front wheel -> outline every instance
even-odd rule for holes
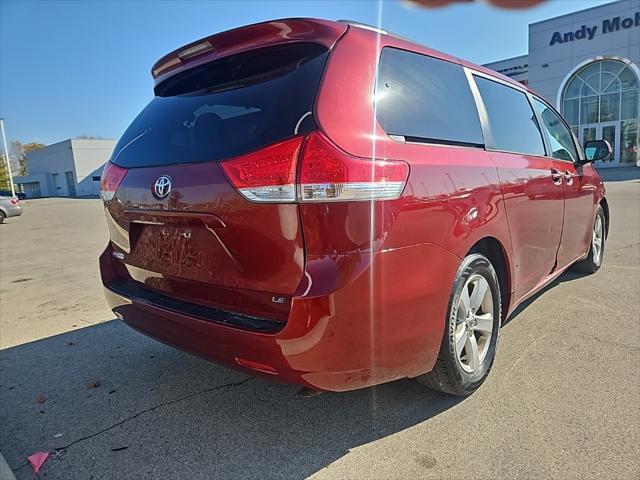
[[[575,270],[587,273],[595,273],[600,267],[602,263],[604,252],[606,237],[606,226],[604,212],[602,206],[598,205],[592,231],[592,235],[589,252],[586,258],[573,266]]]
[[[480,253],[472,253],[464,259],[457,273],[451,293],[440,351],[435,365],[432,371],[417,378],[418,382],[432,389],[459,396],[469,395],[479,387],[487,377],[495,358],[501,315],[501,294],[496,273],[489,259]]]

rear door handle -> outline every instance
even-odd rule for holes
[[[568,171],[565,171],[564,174],[565,181],[567,184],[568,185],[572,185],[573,183],[573,179],[575,176],[575,175]]]
[[[554,184],[558,185],[562,185],[563,174],[558,170],[554,168],[551,168],[551,178]]]

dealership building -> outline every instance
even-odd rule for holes
[[[596,139],[605,139],[611,143],[614,153],[608,161],[598,163],[600,167],[640,166],[640,97],[639,93],[640,73],[640,0],[620,0],[600,6],[530,24],[528,35],[529,54],[490,63],[485,65],[528,86],[543,96],[561,112],[581,142]]]
[[[105,164],[112,154],[116,141],[100,139],[69,139],[27,153],[27,160],[29,171],[28,175],[14,177],[14,184],[30,198],[55,196],[70,197],[99,195],[101,173]]]

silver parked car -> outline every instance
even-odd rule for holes
[[[18,197],[0,196],[0,223],[3,223],[5,218],[9,217],[18,216],[22,214],[22,208],[19,201]]]

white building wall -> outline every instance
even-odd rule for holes
[[[527,84],[528,78],[528,55],[523,55],[486,64],[484,66],[509,77],[516,81]]]
[[[640,66],[640,25],[636,25],[636,12],[640,13],[640,0],[621,0],[620,1],[535,23],[529,26],[529,39],[528,72],[529,86],[535,90],[556,106],[563,80],[582,62],[601,56],[608,56],[624,58],[632,61],[636,66]],[[605,22],[609,25],[615,25],[614,20],[619,16],[620,28],[616,31],[604,32]],[[630,27],[626,28],[622,27],[623,22]]]
[[[30,175],[39,174],[47,174],[48,184],[45,189],[41,183],[42,195],[46,191],[52,196],[68,196],[69,192],[66,183],[65,172],[70,171],[74,171],[75,167],[73,159],[71,144],[71,140],[66,140],[28,153],[27,158]],[[18,177],[15,181],[18,183],[22,180]]]
[[[37,173],[35,174],[31,174],[24,176],[18,176],[14,177],[14,183],[22,186],[22,190],[29,198],[53,196],[51,189],[51,175],[47,173]]]
[[[75,173],[77,196],[99,195],[99,182],[93,180],[93,177],[100,177],[105,164],[110,158],[116,143],[114,140],[73,139],[72,144],[73,157],[75,164]]]
[[[29,168],[29,175],[14,178],[14,182],[19,184],[26,183],[39,182],[42,196],[73,196],[73,191],[70,191],[67,180],[67,172],[71,172],[75,189],[75,196],[99,195],[99,181],[93,180],[93,177],[100,177],[104,165],[110,158],[116,143],[114,140],[84,139],[74,139],[56,143],[28,153],[27,157]]]

